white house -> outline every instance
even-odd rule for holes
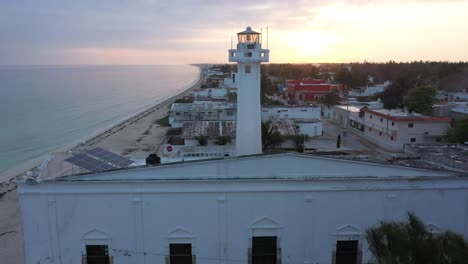
[[[334,112],[333,121],[343,126],[352,128],[354,132],[366,139],[386,149],[396,151],[402,151],[405,144],[425,144],[441,142],[447,130],[450,126],[451,118],[425,116],[414,112],[412,113],[396,110],[360,108],[349,106],[334,106]]]
[[[318,106],[307,106],[303,107],[295,106],[262,106],[262,121],[275,120],[287,119],[292,120],[296,119],[313,120],[321,120],[321,108]]]
[[[184,122],[191,121],[236,121],[236,112],[237,112],[235,103],[221,102],[215,102],[207,101],[205,102],[183,103],[172,103],[170,111],[169,122],[173,128],[179,128],[183,126]]]
[[[468,237],[468,177],[454,173],[294,154],[279,154],[242,157],[117,170],[94,174],[74,175],[51,179],[25,179],[18,184],[18,193],[21,210],[26,263],[80,264],[85,263],[188,263],[226,264],[245,263],[257,264],[306,263],[322,264],[365,263],[372,259],[365,237],[365,230],[383,220],[405,220],[408,211],[415,213],[434,233],[449,229]]]
[[[298,133],[301,134],[306,134],[310,136],[321,136],[322,134],[323,126],[321,120],[321,110],[320,106],[307,106],[303,107],[293,106],[262,106],[262,122],[282,120],[292,120],[299,130]]]

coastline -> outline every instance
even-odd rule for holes
[[[5,171],[0,174],[0,183],[4,182],[8,182],[20,175],[41,165],[45,161],[50,158],[53,153],[58,152],[63,152],[75,149],[81,145],[88,147],[97,146],[102,141],[124,130],[129,126],[138,122],[158,112],[161,114],[163,109],[170,106],[172,102],[189,94],[195,89],[199,88],[203,80],[204,72],[201,66],[191,65],[199,69],[199,77],[190,84],[177,90],[174,94],[161,99],[150,105],[134,113],[128,115],[118,120],[112,124],[102,128],[81,139],[77,139],[75,142],[64,145],[51,152],[26,161]],[[120,152],[119,150],[113,149],[113,151]]]

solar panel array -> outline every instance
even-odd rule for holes
[[[93,149],[86,152],[88,154],[97,158],[105,161],[114,165],[119,168],[124,168],[129,166],[133,161],[127,158],[118,155],[111,152],[98,147]]]
[[[100,172],[118,168],[124,168],[129,166],[129,165],[134,162],[127,158],[118,155],[108,151],[101,148],[95,148],[91,150],[81,154],[76,155],[64,160],[81,168],[83,168],[92,172]]]
[[[110,165],[105,162],[96,159],[89,156],[84,153],[83,154],[79,154],[74,156],[64,160],[68,162],[69,162],[81,168],[83,168],[92,172],[100,172],[108,170],[115,169],[115,167]]]

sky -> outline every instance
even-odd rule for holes
[[[266,28],[268,27],[268,45],[271,63],[290,63],[359,62],[365,61],[382,62],[391,60],[398,61],[431,60],[442,61],[468,61],[468,0],[340,0],[268,0],[241,0],[235,1],[217,0],[98,0],[0,0],[0,65],[33,64],[157,64],[214,63],[227,63],[232,36],[236,44],[235,34],[249,26],[263,34],[263,48],[267,46]]]

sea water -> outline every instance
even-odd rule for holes
[[[200,70],[196,67],[187,65],[154,65],[150,66],[0,66],[0,173],[23,162],[43,155],[65,146],[76,144],[85,138],[129,116],[153,105],[188,88],[198,80]]]

